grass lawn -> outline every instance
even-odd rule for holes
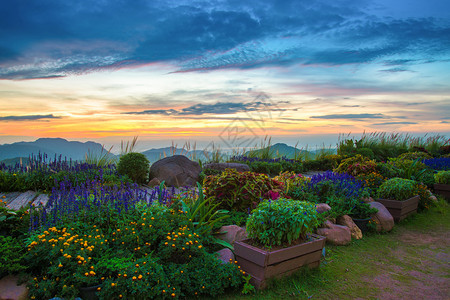
[[[302,270],[288,278],[271,282],[266,290],[257,292],[256,294],[239,296],[228,294],[222,299],[284,299],[288,298],[303,299],[440,299],[447,299],[450,295],[450,270],[449,266],[450,256],[450,225],[449,204],[441,201],[438,205],[425,212],[414,215],[396,225],[391,233],[366,235],[362,240],[354,240],[349,246],[326,246],[326,257],[322,262],[320,268],[313,270]]]

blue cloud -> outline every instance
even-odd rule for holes
[[[366,113],[362,113],[364,114],[334,114],[319,116],[312,116],[309,118],[322,119],[379,119],[386,118],[386,116],[380,113],[374,114]]]
[[[0,117],[0,121],[31,121],[45,119],[57,119],[62,118],[58,116],[54,116],[51,114],[47,115],[35,115],[15,116],[10,116]]]
[[[248,1],[226,0],[221,2],[199,1],[152,1],[136,0],[131,4],[126,1],[30,1],[7,1],[1,4],[0,23],[0,78],[11,79],[43,78],[68,75],[152,62],[166,61],[174,64],[182,72],[226,68],[255,68],[270,65],[316,64],[335,65],[371,62],[381,60],[388,66],[400,66],[389,71],[401,70],[401,66],[439,59],[449,54],[450,26],[435,18],[417,19],[389,19],[369,14],[367,8],[372,2],[343,0],[330,2],[318,1]],[[403,54],[405,58],[391,60],[390,55]],[[424,57],[420,60],[411,57],[417,54]]]
[[[386,122],[382,123],[379,123],[371,124],[376,126],[389,125],[406,125],[419,124],[416,122]]]

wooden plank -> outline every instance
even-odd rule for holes
[[[6,193],[6,198],[4,198],[4,202],[5,200],[7,204],[9,204],[22,193],[18,192],[12,192],[10,193]]]
[[[49,196],[46,194],[39,194],[34,200],[32,204],[33,205],[36,207],[45,207],[49,199]]]
[[[308,242],[282,249],[274,251],[268,253],[269,256],[267,260],[267,265],[272,265],[293,258],[298,257],[298,253],[308,254],[306,253],[311,253],[318,250],[322,250],[325,239],[327,238],[315,235],[310,237],[314,240]]]
[[[245,243],[249,240],[244,240],[242,241],[237,241],[234,243],[235,255],[241,257],[254,263],[260,266],[265,266],[266,264],[267,251],[265,251],[251,245]]]
[[[33,200],[36,196],[36,192],[32,191],[28,191],[26,192],[21,194],[17,197],[10,203],[7,205],[10,209],[17,210],[18,210],[23,207],[30,203],[32,203]]]

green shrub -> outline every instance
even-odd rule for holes
[[[418,159],[414,160],[395,158],[390,158],[388,163],[400,170],[398,177],[409,179],[421,182],[431,188],[434,183],[433,170],[428,167]]]
[[[398,178],[393,178],[386,181],[382,184],[378,190],[378,197],[384,199],[390,199],[399,201],[403,201],[408,199],[418,194],[417,187],[417,183],[412,180],[400,178],[396,177]]]
[[[346,173],[353,176],[357,176],[363,174],[367,174],[376,171],[376,163],[372,160],[359,154],[358,154],[353,157],[348,158],[343,160],[336,169],[332,171],[339,173]]]
[[[0,235],[0,279],[4,276],[13,274],[17,274],[27,269],[27,266],[23,260],[26,250],[20,239],[9,236],[4,236]]]
[[[256,161],[255,161],[251,162],[249,166],[251,171],[253,172],[266,174],[271,175],[279,174],[282,170],[282,166],[281,163],[277,162]]]
[[[313,203],[283,198],[276,200],[265,200],[259,204],[257,208],[253,210],[247,221],[247,227],[248,236],[253,239],[258,243],[267,247],[278,245],[288,245],[300,238],[305,239],[307,233],[312,233],[319,224],[317,211]]]
[[[439,171],[438,173],[434,174],[435,182],[441,184],[450,184],[450,171]]]
[[[215,201],[219,203],[219,207],[227,210],[246,211],[257,206],[261,199],[268,198],[273,199],[283,195],[284,188],[283,184],[273,179],[270,179],[267,175],[250,172],[238,172],[232,169],[226,169],[221,175],[215,176],[209,176],[205,179],[204,184],[205,195],[207,198],[214,197]]]
[[[414,161],[414,160],[419,159],[431,159],[432,157],[432,156],[425,152],[420,151],[417,151],[413,152],[407,152],[402,154],[397,158],[402,159],[406,159]]]
[[[141,153],[128,153],[122,156],[121,155],[118,166],[118,170],[119,174],[126,175],[134,181],[140,184],[146,183],[148,180],[149,166],[149,162],[145,155]]]

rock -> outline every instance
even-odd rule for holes
[[[160,182],[165,181],[166,186],[173,186],[177,187],[190,186],[194,186],[198,180],[201,169],[200,165],[196,162],[192,161],[185,156],[181,155],[176,155],[164,158],[152,164],[150,168],[150,181],[156,177]]]
[[[437,197],[433,195],[431,197],[430,195],[430,200],[435,203],[439,202],[438,201]]]
[[[14,276],[9,275],[5,277],[3,277],[0,281],[0,299],[23,300],[27,299],[28,297],[28,290],[25,283],[21,285],[17,285],[18,279],[18,278]]]
[[[348,245],[351,241],[351,233],[349,228],[345,226],[337,225],[330,222],[326,223],[327,228],[318,228],[317,230],[317,234],[326,237],[326,241],[332,244],[337,245]]]
[[[374,208],[378,209],[378,211],[372,218],[372,219],[376,224],[376,228],[377,232],[385,231],[389,231],[393,229],[394,225],[394,220],[392,216],[389,211],[388,211],[384,205],[378,202],[370,202],[369,205]]]
[[[319,213],[321,213],[331,210],[331,208],[328,204],[324,203],[318,203],[320,204],[316,204],[316,211]]]
[[[148,186],[152,187],[159,186],[161,183],[159,179],[157,178],[153,178],[153,180],[152,178],[148,184]]]
[[[222,261],[223,265],[224,264],[230,263],[230,260],[234,262],[235,260],[235,256],[233,252],[229,249],[227,248],[225,248],[221,250],[216,252],[218,255],[218,259]]]
[[[218,238],[229,243],[233,245],[235,241],[240,241],[246,239],[247,239],[247,233],[245,229],[245,228],[237,226],[238,225],[229,225],[227,226],[223,226],[220,228]]]
[[[364,198],[361,200],[365,203],[374,202],[375,200],[371,197],[367,197],[369,198]]]
[[[350,216],[346,215],[345,215],[337,218],[336,223],[340,225],[348,227],[350,230],[352,238],[357,239],[361,239],[363,236],[361,231],[357,225],[354,222]]]
[[[248,165],[247,164],[235,163],[208,163],[210,164],[205,164],[203,167],[203,169],[212,169],[221,171],[225,171],[225,169],[233,169],[239,172],[251,171]]]

